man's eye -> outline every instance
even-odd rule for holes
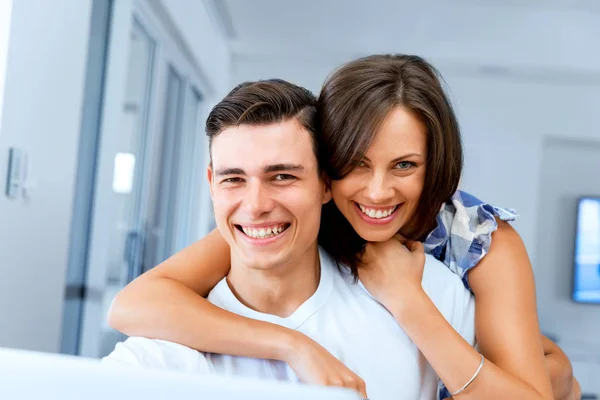
[[[241,178],[236,177],[232,178],[227,178],[222,181],[222,183],[238,183],[243,182],[243,179]]]
[[[296,177],[292,175],[286,174],[279,174],[274,177],[275,182],[276,181],[283,181],[292,180],[296,179]]]

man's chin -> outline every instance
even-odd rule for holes
[[[278,252],[278,254],[246,254],[241,260],[242,262],[247,268],[259,270],[269,270],[275,268],[282,263],[283,256]]]

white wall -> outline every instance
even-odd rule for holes
[[[91,0],[20,0],[14,2],[7,65],[0,142],[0,241],[0,345],[54,352],[59,350],[64,289],[75,174],[90,22]],[[18,199],[11,200],[4,196],[8,149],[12,145],[27,152],[30,162],[30,178],[37,183],[29,201]]]
[[[212,101],[218,101],[229,91],[231,56],[228,43],[220,32],[220,26],[216,16],[205,1],[171,0],[162,0],[163,7],[166,9],[196,60],[209,84],[213,90],[210,97]]]
[[[304,65],[312,59],[344,54],[356,55],[398,51],[414,54],[427,54],[436,58],[489,66],[531,66],[590,71],[600,69],[600,52],[594,51],[600,32],[598,21],[599,4],[597,0],[506,0],[502,1],[450,0],[395,1],[383,0],[344,0],[342,8],[339,1],[290,1],[262,0],[248,1],[222,0],[229,12],[235,34],[232,41],[232,48],[236,54],[257,55],[278,55],[289,59],[294,58],[299,65]]]
[[[6,74],[6,64],[8,53],[8,49],[10,33],[10,29],[12,16],[12,0],[5,0],[0,3],[0,125],[1,127],[2,115],[2,108],[4,93],[4,85]]]
[[[232,73],[231,81],[233,86],[244,81],[261,79],[278,78],[285,79],[297,84],[303,86],[312,91],[317,96],[325,79],[335,68],[351,58],[347,57],[323,57],[320,59],[312,60],[300,57],[297,59],[269,56],[251,56],[234,54],[233,56],[231,69]]]

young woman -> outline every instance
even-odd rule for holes
[[[495,208],[457,190],[462,167],[462,151],[457,121],[434,68],[418,56],[378,55],[355,60],[341,67],[326,82],[319,97],[320,161],[330,180],[334,201],[324,206],[319,243],[345,265],[392,314],[429,361],[447,388],[442,389],[443,398],[452,394],[463,399],[539,399],[568,398],[573,394],[570,362],[558,348],[541,336],[537,320],[533,274],[524,245],[516,232],[503,220],[515,217],[510,211]],[[354,387],[364,392],[364,383],[323,348],[302,334],[282,327],[240,317],[216,307],[203,298],[229,271],[229,248],[216,230],[129,284],[115,299],[109,317],[110,325],[128,335],[165,339],[203,351],[286,361],[304,382]],[[424,241],[425,248],[451,268],[476,296],[476,331],[479,350],[470,347],[446,321],[420,287],[423,265],[400,242],[406,240]]]

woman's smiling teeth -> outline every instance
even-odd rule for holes
[[[273,237],[280,234],[287,229],[289,225],[283,224],[285,225],[276,225],[269,227],[259,227],[261,228],[246,227],[242,226],[241,228],[246,235],[252,238],[262,239],[267,238]]]
[[[398,206],[398,205],[382,210],[383,209],[376,210],[369,208],[357,203],[360,209],[363,213],[371,218],[378,219],[384,218],[389,216],[390,215],[395,211]]]

